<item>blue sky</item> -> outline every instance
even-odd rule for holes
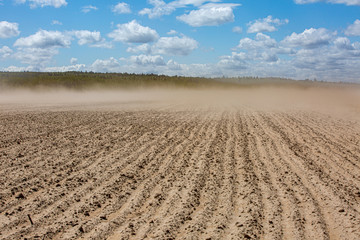
[[[152,73],[174,75],[217,77],[222,76],[234,76],[287,77],[297,79],[314,79],[330,81],[360,81],[360,0],[242,0],[238,1],[216,0],[175,0],[171,1],[155,0],[124,1],[66,0],[0,0],[0,71],[82,71]]]

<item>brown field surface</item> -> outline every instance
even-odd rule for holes
[[[60,91],[35,92],[19,91],[0,92],[0,239],[213,239],[360,239],[360,93],[359,89],[311,88],[307,89],[258,87],[234,90],[174,90],[92,91],[82,92]]]

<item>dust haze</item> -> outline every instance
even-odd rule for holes
[[[220,110],[239,107],[250,107],[260,109],[286,110],[299,108],[330,113],[346,114],[355,115],[360,112],[360,88],[306,88],[306,89],[290,87],[263,87],[254,87],[234,89],[185,89],[163,88],[138,89],[128,90],[102,90],[104,89],[78,91],[74,90],[60,89],[32,90],[14,90],[0,91],[0,104],[4,107],[12,105],[16,110],[16,106],[61,107],[59,106],[77,107],[87,109],[98,108],[110,110],[112,108],[116,109],[123,107],[151,108],[162,105],[176,105],[177,107],[206,108],[216,109]]]
[[[0,93],[0,239],[235,239],[360,239],[360,93],[358,88],[246,87],[234,89],[161,89],[69,91],[64,89],[28,90],[8,90]]]

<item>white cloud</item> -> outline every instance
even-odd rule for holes
[[[176,35],[177,33],[178,32],[174,30],[170,30],[170,31],[166,33],[169,35]]]
[[[273,39],[269,37],[269,36],[262,33],[257,33],[259,34],[256,34],[255,40],[248,38],[241,39],[237,48],[242,49],[249,50],[258,49],[262,49],[267,48],[265,49],[275,48],[277,47],[277,43],[276,40]]]
[[[72,34],[78,39],[78,43],[79,45],[92,44],[98,43],[98,42],[102,41],[101,35],[100,32],[94,31],[93,32],[86,30],[80,30],[76,31],[72,31],[71,34]]]
[[[138,46],[128,48],[127,51],[128,52],[136,53],[141,52],[148,54],[154,54],[175,55],[179,55],[184,56],[188,55],[194,50],[198,48],[198,42],[195,40],[191,38],[184,36],[180,37],[174,36],[176,37],[162,37],[156,42],[152,45],[147,44],[143,44]]]
[[[20,61],[42,69],[46,65],[51,61],[53,57],[59,53],[58,48],[69,48],[74,38],[78,39],[78,45],[88,45],[92,47],[110,48],[112,47],[111,43],[106,42],[105,38],[102,38],[100,32],[95,31],[81,30],[64,32],[40,30],[34,34],[27,37],[17,39],[14,44],[17,49],[16,53],[12,54],[14,58]]]
[[[184,55],[182,56],[188,55],[194,50],[199,47],[198,46],[198,42],[195,40],[191,38],[185,36],[180,38],[178,37],[163,37],[161,38],[153,45],[152,50],[153,53],[171,55]]]
[[[70,64],[72,65],[77,64],[78,60],[78,59],[73,57],[73,58],[70,59]]]
[[[139,12],[140,15],[148,15],[149,18],[156,18],[160,17],[164,15],[169,15],[173,12],[178,8],[183,8],[189,5],[192,5],[198,7],[202,5],[203,3],[208,2],[219,2],[222,0],[178,0],[167,3],[166,3],[162,0],[149,0],[149,4],[153,5],[153,8],[145,8],[140,11]]]
[[[113,48],[113,44],[112,43],[107,41],[103,38],[102,39],[102,40],[98,42],[94,43],[88,46],[91,46],[89,47],[100,48],[106,48],[110,49]]]
[[[223,56],[219,58],[221,59],[218,64],[221,68],[230,69],[237,69],[237,70],[246,68],[247,62],[246,63],[247,58],[246,53],[242,52],[238,53],[233,51],[231,56]]]
[[[151,51],[151,46],[149,44],[145,43],[146,44],[142,44],[134,47],[129,47],[127,50],[127,52],[135,53],[142,52],[148,54],[150,54],[152,50]]]
[[[106,60],[97,59],[90,67],[90,70],[97,72],[120,72],[120,68],[121,66],[119,62],[119,61],[112,57]]]
[[[34,34],[24,38],[20,38],[15,41],[14,46],[17,47],[17,52],[13,54],[13,57],[23,63],[25,63],[37,67],[34,69],[39,69],[43,67],[51,61],[53,57],[59,53],[58,48],[65,48],[70,47],[72,38],[70,35],[57,31],[52,31],[40,30]]]
[[[345,31],[345,35],[350,36],[360,36],[360,21],[358,18],[354,23],[349,26],[348,27]]]
[[[280,49],[277,42],[273,39],[269,37],[269,36],[262,33],[257,33],[255,39],[245,38],[240,40],[237,49],[244,51],[245,49],[246,53],[244,56],[250,60],[254,60],[266,62],[274,62],[278,61],[278,57],[277,54],[279,53],[279,49]],[[243,51],[242,54],[244,54]]]
[[[352,43],[349,38],[343,37],[334,38],[333,33],[330,33],[331,37],[326,44],[320,41],[311,41],[301,38],[305,43],[301,45],[297,44],[291,45],[293,48],[289,47],[289,43],[284,40],[279,42],[262,33],[258,33],[254,39],[247,38],[241,39],[236,49],[240,51],[227,56],[222,56],[217,65],[218,69],[230,76],[243,75],[255,75],[267,77],[270,76],[276,76],[289,77],[298,79],[315,78],[323,80],[340,80],[342,81],[347,80],[358,81],[360,60],[360,43],[356,42]]]
[[[351,50],[355,49],[353,45],[351,43],[349,39],[345,37],[340,37],[334,40],[334,44],[337,48],[342,49]]]
[[[39,30],[38,32],[33,35],[28,36],[30,37],[21,38],[17,39],[15,43],[14,44],[15,47],[20,47],[39,48],[46,49],[44,48],[63,47],[69,47],[71,44],[71,37],[66,34],[63,33],[58,31],[53,31]]]
[[[119,14],[122,14],[131,13],[130,7],[127,3],[121,2],[119,3],[112,8],[112,12]]]
[[[242,33],[243,30],[242,29],[240,26],[237,26],[233,27],[232,31],[235,33]]]
[[[337,4],[344,4],[349,6],[353,5],[357,5],[360,6],[360,0],[293,0],[298,4],[306,4],[319,2],[323,2]]]
[[[207,4],[202,6],[201,6],[199,10],[192,10],[189,14],[185,14],[177,17],[177,19],[182,21],[193,27],[208,26],[216,26],[224,24],[229,22],[233,22],[234,20],[233,8],[241,4]]]
[[[156,31],[148,27],[145,27],[141,25],[135,20],[131,21],[131,22],[123,24],[119,24],[117,25],[117,29],[107,35],[114,40],[117,41],[132,43],[143,43],[155,41],[158,37],[158,35]]]
[[[295,47],[314,48],[329,44],[330,40],[336,35],[336,31],[335,33],[329,31],[329,30],[322,28],[317,29],[311,28],[310,29],[306,29],[303,33],[298,34],[296,33],[292,33],[291,35],[286,37],[283,41],[284,44]]]
[[[78,39],[78,44],[83,45],[87,44],[91,47],[107,48],[111,48],[112,44],[107,42],[103,37],[102,39],[100,32],[96,31],[80,30],[66,32],[52,31],[41,30],[36,33],[30,36],[23,38],[19,38],[14,44],[15,47],[45,48],[65,48],[70,47],[72,41],[74,37]]]
[[[275,18],[275,19],[271,16],[270,15],[267,17],[262,19],[258,19],[249,23],[248,24],[249,27],[247,31],[249,33],[268,32],[272,32],[277,31],[277,28],[274,26],[279,26],[285,24],[289,22],[288,19],[282,20]]]
[[[75,36],[78,40],[78,44],[81,45],[89,45],[90,47],[103,48],[111,48],[113,47],[112,43],[108,42],[103,38],[101,36],[100,32],[96,31],[81,30],[77,30],[77,31],[66,32],[71,36]]]
[[[356,43],[351,44],[346,38],[337,38],[331,45],[327,45],[320,48],[312,49],[300,49],[295,56],[291,63],[297,68],[312,74],[321,76],[317,78],[322,78],[334,80],[345,80],[344,75],[347,78],[352,78],[356,77],[356,71],[360,72],[359,71],[357,66],[360,66],[360,46],[358,49]]]
[[[14,23],[5,21],[1,21],[0,24],[0,38],[8,38],[17,36],[21,33],[20,32],[18,28],[18,23]]]
[[[207,2],[221,2],[221,0],[176,0],[178,1],[173,1],[171,4],[177,7],[185,7],[187,5],[200,6],[204,3]]]
[[[32,66],[22,67],[14,66],[10,66],[2,69],[4,70],[2,71],[11,72],[16,72],[31,71],[37,71],[40,69],[35,68]]]
[[[80,10],[84,13],[87,13],[93,10],[95,11],[99,9],[95,6],[90,5],[82,7],[82,10]]]
[[[137,56],[131,56],[129,60],[131,61],[129,62],[136,63],[134,64],[145,66],[150,65],[161,66],[165,65],[165,63],[163,57],[159,55],[151,56],[153,55],[141,55]]]
[[[71,64],[73,65],[65,66],[47,67],[42,70],[42,71],[47,72],[60,72],[77,71],[85,71],[86,69],[86,65],[84,64]]]
[[[149,0],[150,4],[152,4],[154,7],[152,9],[148,8],[145,8],[140,11],[139,12],[140,15],[148,15],[149,18],[155,18],[160,17],[164,15],[170,15],[176,9],[175,7],[165,3],[164,1],[160,0]]]
[[[51,61],[54,56],[58,54],[58,50],[53,48],[33,48],[29,47],[31,48],[19,48],[17,52],[15,53],[14,54],[14,58],[24,63],[28,64],[32,66],[43,66],[47,64]]]
[[[68,5],[67,4],[66,0],[14,0],[18,3],[22,3],[21,4],[28,2],[29,2],[31,8],[42,7],[51,6],[57,8],[64,6]]]
[[[54,25],[63,25],[62,22],[61,22],[57,20],[53,20],[51,24]]]
[[[10,56],[13,51],[12,49],[11,49],[7,46],[2,46],[4,47],[0,48],[0,58],[6,58]]]

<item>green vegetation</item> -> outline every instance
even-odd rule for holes
[[[146,87],[181,87],[188,88],[208,86],[219,86],[224,84],[212,79],[183,77],[175,76],[169,76],[150,74],[107,73],[79,72],[50,72],[46,73],[40,72],[0,72],[0,83],[4,86],[19,88],[23,87],[27,88],[48,87],[61,87],[73,89],[80,89],[96,87],[100,87],[111,88],[116,87],[123,88]],[[232,84],[228,83],[226,85]]]
[[[60,87],[72,89],[86,89],[99,87],[104,88],[136,88],[159,87],[173,87],[190,88],[217,87],[232,88],[237,87],[270,86],[276,85],[289,86],[298,86],[306,88],[308,87],[333,85],[335,83],[324,83],[307,80],[303,81],[297,81],[288,79],[276,78],[239,77],[237,78],[210,78],[192,77],[170,76],[151,74],[106,73],[80,72],[0,72],[0,87],[5,88],[49,88]]]

